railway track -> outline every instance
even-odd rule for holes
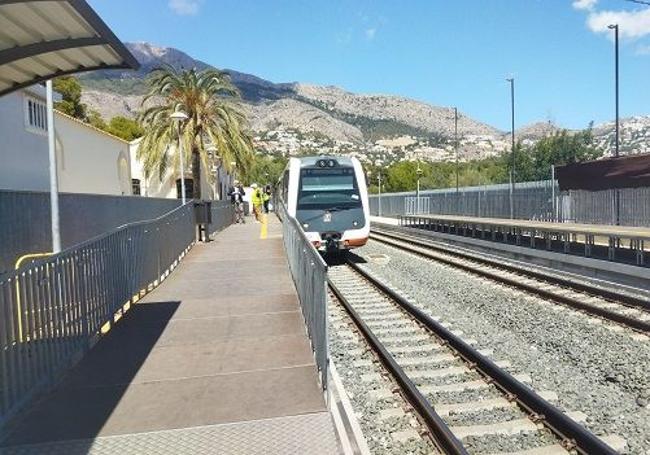
[[[428,258],[465,271],[506,285],[606,320],[611,321],[645,334],[650,334],[650,298],[635,295],[630,291],[626,292],[615,289],[598,286],[587,281],[564,274],[546,272],[535,266],[526,267],[520,263],[444,245],[401,232],[372,229],[371,238],[384,244]]]
[[[489,352],[481,352],[473,346],[477,341],[461,339],[462,334],[449,329],[444,322],[437,321],[355,264],[349,263],[329,269],[330,298],[337,304],[341,305],[376,357],[428,431],[430,437],[442,453],[460,454],[475,453],[512,453],[553,455],[566,453],[595,454],[614,454],[625,445],[617,436],[600,439],[578,423],[587,417],[579,412],[566,414],[550,403],[558,398],[553,392],[536,393],[528,385],[529,377],[508,372],[511,367],[507,361],[493,361],[488,358]],[[393,391],[384,389],[374,391],[378,399],[390,396]]]

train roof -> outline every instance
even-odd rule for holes
[[[315,166],[319,160],[328,159],[333,159],[337,161],[341,165],[353,166],[353,159],[349,157],[341,156],[311,156],[309,157],[296,157],[295,159],[299,160],[300,164],[300,167],[304,167]]]

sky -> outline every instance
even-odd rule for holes
[[[620,116],[650,115],[650,7],[639,3],[647,0],[234,0],[88,0],[91,5],[123,41],[145,41],[162,46],[175,47],[214,66],[250,73],[274,82],[299,82],[338,86],[353,92],[401,95],[441,106],[456,106],[462,113],[506,131],[510,130],[510,89],[506,78],[515,78],[516,128],[538,121],[550,121],[567,128],[585,128],[591,120],[597,123],[614,119],[614,34],[606,25],[618,22],[620,29]]]

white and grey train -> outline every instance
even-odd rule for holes
[[[279,182],[276,194],[286,208],[288,215],[296,218],[308,238],[320,251],[331,252],[343,251],[362,246],[367,242],[370,230],[368,195],[365,176],[361,164],[356,158],[319,156],[313,157],[291,158]]]

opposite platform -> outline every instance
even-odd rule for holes
[[[154,291],[134,306],[67,376],[59,387],[36,404],[4,442],[1,454],[33,454],[40,453],[85,454],[187,453],[196,454],[230,453],[263,454],[335,454],[339,451],[334,429],[319,386],[316,369],[282,244],[280,224],[272,218],[267,239],[259,239],[260,225],[252,224],[230,226],[210,243],[196,245],[176,270]]]

